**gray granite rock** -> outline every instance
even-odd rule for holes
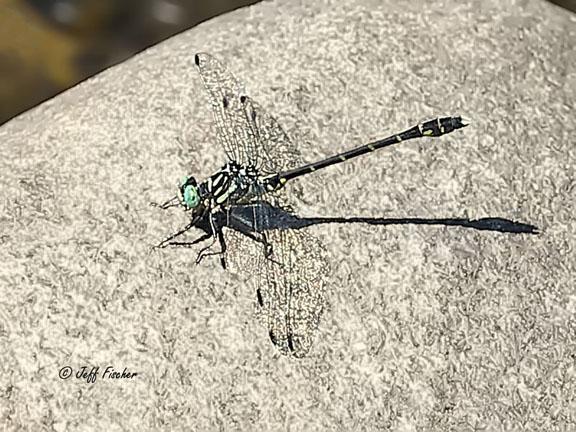
[[[2,205],[0,223],[0,423],[5,430],[439,430],[574,430],[576,328],[574,278],[576,271],[575,177],[576,25],[569,13],[541,1],[286,1],[263,2],[209,21],[96,76],[0,127],[0,174]],[[147,205],[171,196],[181,175],[207,176],[221,165],[225,156],[217,144],[207,100],[193,64],[193,53],[206,50],[226,62],[255,98],[276,116],[310,161],[389,134],[436,115],[462,114],[474,120],[472,126],[438,140],[410,142],[297,181],[306,193],[297,210],[306,216],[364,216],[394,218],[505,218],[539,226],[539,236],[506,234],[440,225],[317,226],[310,229],[326,244],[332,269],[328,302],[312,352],[301,361],[281,356],[268,341],[266,331],[253,319],[254,297],[241,275],[224,272],[216,260],[194,266],[195,251],[169,250],[151,254],[150,247],[187,220],[182,211],[162,212]],[[132,379],[101,378],[106,366],[139,373]],[[75,376],[80,367],[100,367],[96,383]],[[58,371],[70,365],[74,376],[61,380]]]

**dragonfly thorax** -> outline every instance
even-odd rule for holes
[[[263,192],[258,171],[255,167],[250,165],[244,166],[232,161],[225,164],[222,168],[202,182],[198,187],[199,196],[201,201],[207,203],[207,207],[214,208],[218,206],[229,204],[242,203],[248,201],[257,194]]]

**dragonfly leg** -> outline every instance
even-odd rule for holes
[[[222,229],[219,225],[217,229],[214,221],[213,212],[209,216],[210,225],[211,233],[207,235],[213,238],[212,242],[209,245],[205,247],[199,252],[196,260],[196,264],[200,264],[200,263],[205,256],[221,255],[221,263],[224,268],[226,268],[226,266],[224,258],[224,254],[226,250],[226,244],[222,233]],[[217,252],[205,252],[208,250],[216,243],[216,239],[218,239],[221,247],[221,250]]]
[[[161,204],[159,204],[155,202],[151,202],[150,204],[153,208],[154,207],[160,208],[164,210],[169,208],[171,207],[175,207],[180,205],[179,198],[176,196],[172,198]]]
[[[270,259],[271,255],[272,257],[273,249],[272,244],[269,243],[267,238],[266,233],[262,232],[261,234],[262,238],[262,243],[264,247],[264,250],[265,258]]]
[[[225,253],[227,249],[227,247],[224,236],[221,228],[218,232],[218,237],[221,248],[221,254],[220,259],[223,269],[226,269],[226,264]]]
[[[164,248],[170,244],[173,244],[172,240],[180,236],[190,230],[194,225],[192,222],[188,224],[184,227],[184,228],[160,242],[157,246],[153,247],[153,249],[160,248]]]
[[[266,258],[270,259],[273,251],[272,246],[268,241],[265,231],[260,231],[242,221],[242,220],[238,218],[232,217],[227,220],[227,226],[231,228],[244,235],[252,240],[262,244],[264,248],[264,253]]]
[[[267,236],[264,232],[256,233],[250,230],[242,229],[242,226],[236,226],[233,228],[242,234],[246,236],[252,240],[263,245],[264,251],[264,255],[266,259],[277,264],[280,264],[272,258],[273,248],[272,244],[268,242]]]
[[[171,241],[167,243],[163,247],[167,246],[186,247],[190,247],[208,239],[212,238],[212,234],[205,234],[189,242],[179,242]]]
[[[219,229],[216,234],[220,245],[220,250],[215,252],[204,252],[208,249],[216,242],[214,240],[210,246],[203,248],[199,253],[197,257],[196,263],[199,264],[205,257],[219,255],[220,257],[220,262],[223,268],[226,269],[226,264],[225,253],[227,250],[227,246],[221,229]]]

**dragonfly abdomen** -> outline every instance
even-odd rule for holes
[[[437,118],[417,125],[400,133],[392,135],[384,139],[360,146],[345,152],[340,153],[317,162],[311,163],[292,170],[283,172],[269,178],[269,183],[272,190],[276,190],[282,187],[287,181],[297,177],[311,173],[323,168],[340,163],[397,143],[415,138],[428,137],[438,137],[469,125],[465,118],[459,117],[447,117]]]

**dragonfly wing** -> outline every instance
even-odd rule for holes
[[[325,283],[327,264],[324,248],[317,239],[304,230],[284,229],[277,223],[280,216],[290,218],[284,210],[292,200],[281,192],[273,195],[266,194],[257,196],[247,205],[238,205],[223,210],[222,219],[228,249],[226,259],[231,267],[249,276],[256,294],[258,315],[268,328],[270,338],[282,353],[302,358],[309,350],[325,304]],[[210,99],[220,141],[230,159],[242,165],[252,165],[262,174],[273,174],[302,164],[299,152],[277,121],[246,95],[240,82],[219,62],[208,54],[196,54],[195,61]]]
[[[270,339],[283,354],[299,357],[305,356],[310,349],[325,305],[325,288],[328,269],[325,249],[319,240],[307,231],[300,229],[282,229],[275,219],[268,222],[263,220],[272,215],[270,207],[259,204],[255,206],[245,206],[236,212],[230,213],[230,219],[244,226],[241,230],[233,228],[226,230],[226,239],[228,246],[227,260],[233,270],[240,271],[250,276],[250,284],[255,294],[258,318],[268,329]],[[270,257],[265,255],[265,248],[263,244],[246,238],[246,227],[250,225],[261,228],[260,232],[254,229],[250,235],[261,236],[263,232],[271,249]],[[281,210],[274,213],[274,217],[283,214]]]
[[[271,340],[283,353],[299,357],[305,356],[310,349],[325,305],[325,289],[327,264],[323,247],[317,239],[304,230],[276,230],[268,233],[268,240],[272,246],[272,255],[262,260],[257,282],[259,299],[263,317],[268,327]]]
[[[256,137],[255,144],[257,147],[258,160],[256,166],[262,174],[273,174],[300,166],[303,164],[300,153],[276,119],[265,111],[257,102],[246,96],[243,100],[246,109],[246,116],[249,120],[253,131],[252,134]]]
[[[218,138],[229,159],[237,162],[242,165],[254,165],[257,155],[257,147],[256,138],[253,133],[253,129],[246,115],[245,105],[242,101],[245,94],[244,87],[236,77],[221,64],[218,60],[206,53],[198,53],[195,57],[195,62],[199,70],[203,83],[208,94],[216,125]]]

